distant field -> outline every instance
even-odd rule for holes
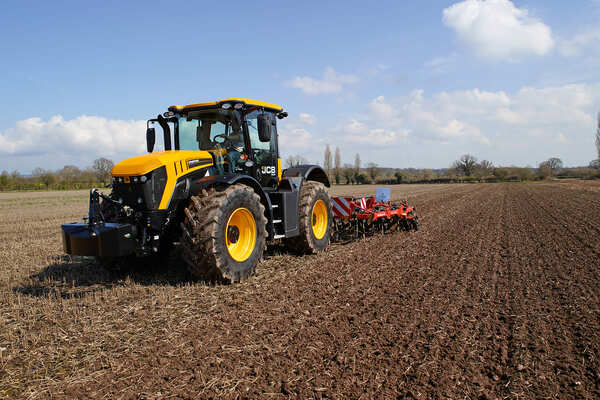
[[[87,212],[88,191],[16,193],[0,193],[0,398],[360,398],[600,398],[600,182],[563,181],[519,184],[392,185],[392,199],[406,199],[418,207],[422,228],[417,232],[380,235],[345,245],[332,245],[327,252],[301,258],[273,248],[257,269],[257,275],[242,284],[212,287],[191,278],[174,253],[170,265],[150,270],[138,269],[112,275],[91,262],[73,262],[61,252],[60,224],[80,220]],[[374,194],[376,185],[333,187],[333,195]]]

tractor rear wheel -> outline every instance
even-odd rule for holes
[[[265,245],[267,220],[264,214],[265,210],[258,195],[247,185],[235,184],[222,191],[217,191],[213,188],[203,191],[200,195],[191,197],[189,205],[185,210],[185,218],[181,225],[182,231],[181,241],[184,259],[190,272],[196,277],[213,281],[236,282],[243,281],[254,273],[256,266],[262,257]]]
[[[330,237],[332,222],[331,204],[330,197],[325,187],[322,183],[313,181],[305,181],[302,185],[300,193],[299,206],[299,225],[300,235],[287,239],[285,243],[287,247],[300,253],[304,253],[313,254],[324,250],[330,242]]]

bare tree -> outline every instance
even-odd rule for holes
[[[354,180],[357,184],[358,182],[358,176],[360,175],[361,167],[361,159],[359,154],[357,152],[355,156],[354,169]]]
[[[31,175],[34,177],[39,177],[46,171],[40,167],[36,167],[36,168],[32,170]]]
[[[341,180],[341,156],[339,147],[336,147],[335,151],[334,162],[334,175],[336,184],[339,184]]]
[[[344,164],[344,166],[342,172],[347,184],[351,184],[353,182],[354,174],[354,169],[352,165],[350,164]]]
[[[323,166],[326,172],[329,179],[331,180],[332,159],[332,156],[331,151],[329,145],[326,145],[325,151],[324,154],[324,161]]]
[[[9,181],[9,176],[7,171],[3,170],[1,174],[0,175],[0,188],[3,188],[7,186]]]
[[[46,189],[49,189],[50,185],[52,185],[56,180],[56,174],[51,171],[50,171],[45,170],[40,176],[40,180],[46,187]]]
[[[475,176],[476,176],[481,179],[482,178],[491,175],[493,171],[493,165],[490,161],[486,160],[483,160],[476,164],[474,172]]]
[[[308,164],[308,160],[307,159],[300,155],[289,155],[285,160],[285,164],[286,168],[294,167],[299,165]]]
[[[477,159],[473,156],[468,154],[464,154],[460,159],[455,161],[453,165],[457,172],[463,174],[467,176],[471,176],[475,170],[477,162]]]
[[[548,164],[547,162],[543,162],[539,164],[538,172],[539,176],[543,179],[545,179],[552,175],[552,170]]]
[[[285,158],[285,163],[284,161],[285,168],[289,168],[294,166],[295,165],[295,161],[294,156],[290,155]]]
[[[491,171],[493,168],[493,163],[487,160],[483,160],[479,163],[479,167],[483,170],[487,172]]]
[[[371,180],[375,184],[378,173],[379,173],[377,164],[372,162],[371,162],[367,164],[367,170],[368,174],[371,179]]]
[[[99,158],[94,160],[92,168],[95,174],[98,181],[105,183],[110,179],[112,169],[113,169],[114,165],[113,161],[105,158]]]
[[[56,180],[56,174],[53,172],[49,170],[44,170],[43,168],[37,167],[32,171],[31,175],[36,178],[38,178],[39,182],[40,182],[45,185],[47,189],[48,189],[50,185],[54,183]]]
[[[58,173],[63,183],[67,184],[67,188],[77,180],[81,174],[81,170],[77,167],[72,165],[65,165]]]
[[[539,173],[542,178],[546,178],[549,176],[554,175],[560,171],[563,167],[563,161],[559,158],[553,157],[539,164]]]
[[[563,163],[561,159],[556,157],[552,157],[553,158],[549,158],[547,161],[543,162],[549,167],[552,172],[552,174],[555,174],[559,172],[563,167]]]

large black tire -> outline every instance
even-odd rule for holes
[[[181,224],[182,232],[181,243],[183,252],[182,256],[191,274],[198,278],[212,281],[231,282],[239,282],[246,279],[253,274],[257,265],[262,258],[267,234],[266,229],[267,220],[264,214],[265,210],[260,201],[260,197],[248,186],[237,184],[220,191],[211,188],[203,191],[200,195],[191,197],[189,205],[184,211],[185,215],[184,220]],[[248,211],[251,215],[255,225],[255,236],[254,245],[248,257],[241,261],[236,261],[228,248],[228,240],[237,242],[234,231],[228,235],[226,231],[233,214],[238,213],[240,209]],[[249,216],[245,211],[241,211],[244,215]]]
[[[332,219],[331,202],[330,197],[326,188],[322,183],[313,181],[305,181],[302,185],[300,193],[299,206],[299,225],[300,235],[285,240],[286,247],[296,252],[303,254],[314,254],[323,250],[329,245],[332,226]],[[314,217],[313,210],[318,201],[324,202],[327,216],[325,233],[319,238],[315,236],[315,231],[313,228]]]

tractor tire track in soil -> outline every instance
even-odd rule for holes
[[[203,398],[516,398],[600,398],[600,282],[599,277],[600,207],[595,192],[564,184],[486,184],[425,187],[411,194],[410,202],[417,205],[422,224],[418,232],[379,235],[345,245],[334,245],[326,252],[313,256],[271,255],[259,265],[256,276],[240,285],[209,287],[194,284],[160,289],[132,285],[110,290],[78,299],[50,299],[42,306],[58,314],[55,322],[61,329],[43,333],[38,320],[24,326],[8,324],[8,331],[31,330],[54,345],[46,348],[40,339],[26,348],[43,358],[47,378],[33,380],[13,361],[0,359],[0,394],[4,377],[20,374],[32,397]],[[102,315],[102,323],[88,327],[93,315]],[[24,307],[37,305],[24,296],[18,300]],[[72,347],[78,332],[83,346]],[[70,357],[79,357],[77,363],[69,364]],[[76,311],[59,313],[66,308]]]

